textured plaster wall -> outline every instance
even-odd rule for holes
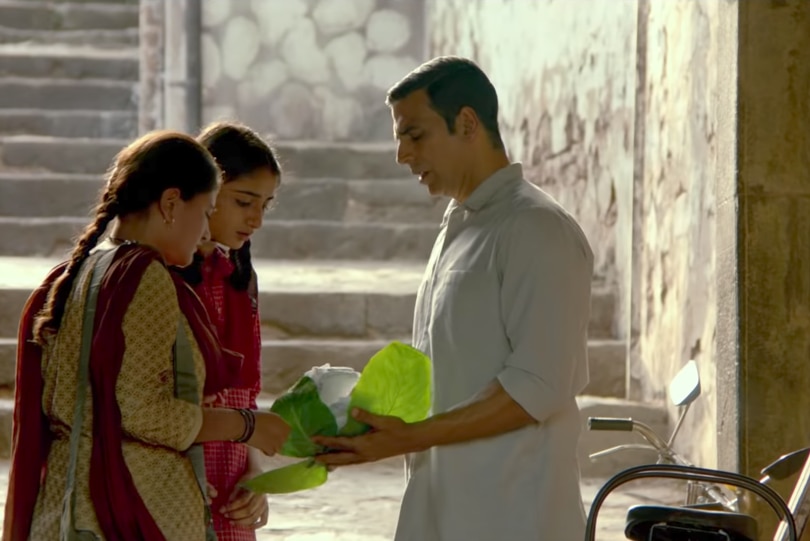
[[[428,4],[430,55],[455,54],[472,58],[487,72],[499,92],[502,134],[512,159],[523,162],[528,178],[552,194],[579,219],[595,250],[598,272],[616,280],[623,298],[630,258],[630,213],[633,166],[633,110],[635,91],[635,1],[590,0],[586,3],[567,0],[532,1],[486,0],[434,0]],[[616,326],[621,335],[624,331],[625,303],[620,303]]]
[[[681,449],[687,451],[695,462],[709,466],[716,464],[716,345],[717,297],[715,277],[717,120],[718,4],[715,0],[680,1],[672,2],[649,2],[644,103],[643,140],[644,162],[642,196],[642,251],[640,282],[640,357],[631,362],[631,374],[644,399],[664,398],[665,385],[687,360],[696,359],[700,370],[703,392],[692,408],[678,441]]]
[[[629,335],[629,321],[635,321],[638,340],[630,366],[631,385],[635,399],[664,400],[669,379],[690,357],[698,361],[703,381],[703,395],[694,406],[679,443],[698,463],[715,464],[715,332],[716,320],[714,188],[716,114],[717,2],[712,0],[648,2],[645,21],[639,26],[639,2],[617,0],[512,2],[504,0],[436,0],[429,3],[430,54],[458,54],[474,58],[490,76],[500,92],[504,138],[513,159],[523,161],[531,180],[550,192],[579,219],[595,249],[600,273],[614,279],[620,300],[616,315],[617,336]],[[646,43],[637,55],[639,29]],[[636,274],[631,276],[634,242]],[[637,73],[641,73],[637,107]],[[636,298],[630,299],[634,279]],[[634,207],[634,173],[637,200]]]

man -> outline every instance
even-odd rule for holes
[[[433,416],[414,425],[356,410],[353,415],[374,428],[369,434],[353,438],[316,438],[317,442],[340,451],[319,456],[321,462],[335,466],[365,462],[408,453],[408,485],[402,502],[396,541],[570,541],[583,539],[585,521],[576,451],[581,425],[575,397],[587,384],[587,338],[593,258],[588,242],[576,222],[549,195],[523,179],[521,164],[510,164],[499,131],[497,93],[487,77],[471,60],[441,56],[422,65],[389,90],[387,101],[393,116],[398,162],[406,164],[432,194],[451,197],[416,300],[412,343],[433,361]]]

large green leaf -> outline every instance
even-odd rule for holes
[[[400,342],[393,342],[378,352],[369,360],[352,392],[350,408],[357,407],[378,415],[394,416],[411,423],[425,419],[430,409],[431,401],[431,363],[429,358],[414,348]],[[351,418],[339,433],[352,436],[364,433],[369,427]]]
[[[269,471],[242,483],[244,487],[256,493],[265,494],[281,494],[310,489],[320,486],[327,480],[328,472],[324,465],[310,459]]]
[[[281,416],[291,426],[291,432],[280,453],[285,456],[300,457],[311,457],[321,451],[321,447],[312,442],[310,438],[315,435],[333,436],[338,432],[335,418],[328,407],[321,400],[316,385],[309,377],[303,377],[286,393],[273,403],[271,411]]]

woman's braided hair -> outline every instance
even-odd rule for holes
[[[34,328],[34,339],[42,345],[59,329],[64,313],[66,304],[81,266],[102,237],[113,219],[147,211],[151,205],[158,202],[166,189],[179,188],[181,198],[187,201],[200,194],[214,190],[219,182],[219,171],[210,154],[194,138],[178,132],[156,131],[145,135],[136,140],[119,152],[106,176],[106,185],[95,208],[93,221],[85,228],[76,241],[63,274],[54,282],[42,311],[38,314]]]

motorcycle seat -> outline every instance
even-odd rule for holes
[[[758,532],[757,522],[753,517],[743,514],[724,511],[711,511],[684,507],[637,505],[628,509],[625,525],[625,535],[628,540],[648,541],[651,529],[656,525],[663,523],[672,526],[684,528],[691,528],[708,532],[725,532],[732,541],[756,541]]]

